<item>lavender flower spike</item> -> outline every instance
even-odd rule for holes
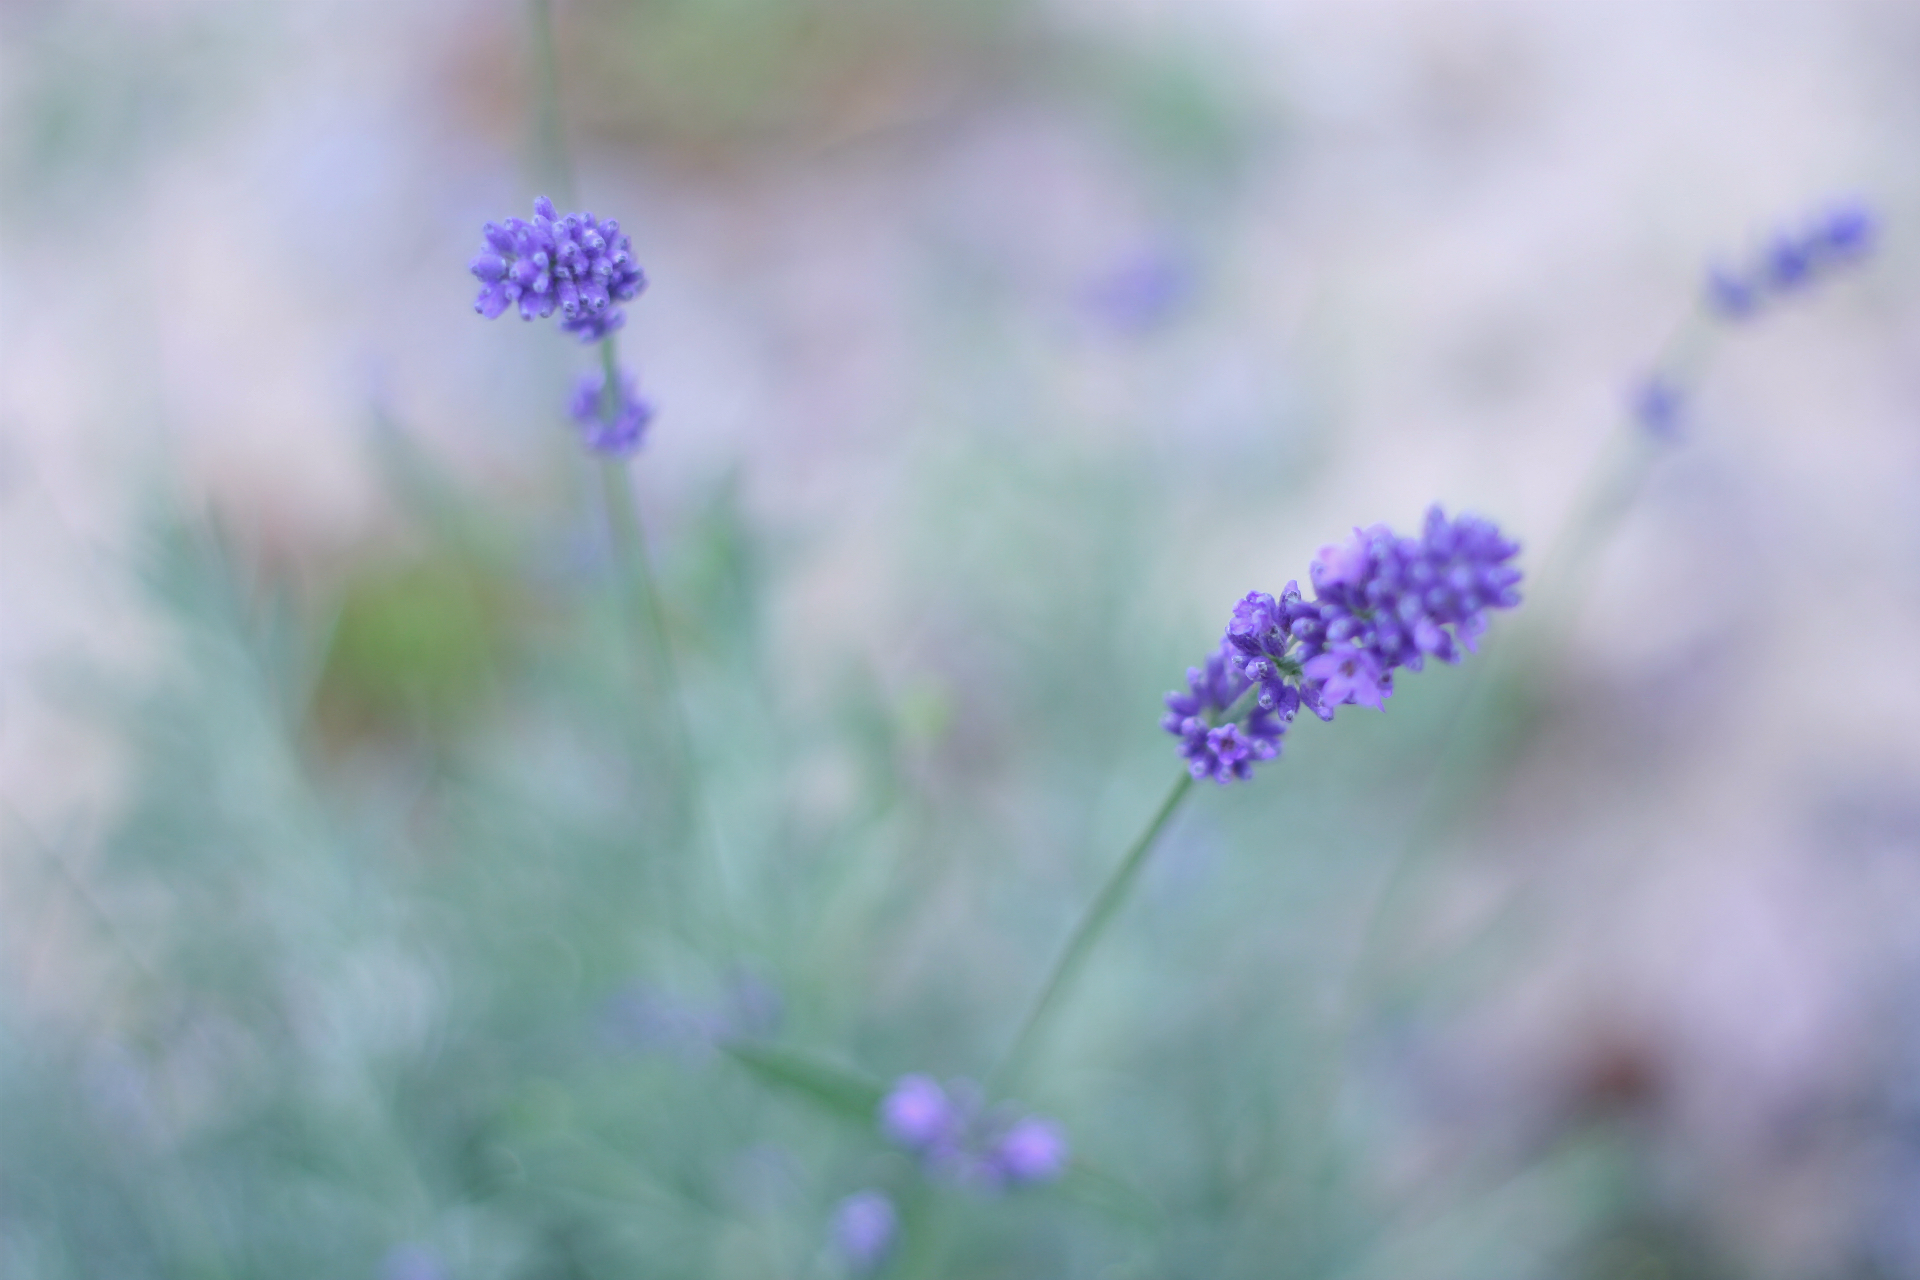
[[[1384,525],[1355,530],[1350,540],[1323,548],[1309,573],[1316,597],[1309,602],[1291,581],[1279,597],[1252,592],[1236,605],[1218,654],[1188,673],[1189,692],[1168,694],[1163,728],[1180,740],[1180,752],[1194,776],[1224,783],[1251,777],[1253,762],[1278,757],[1281,736],[1301,705],[1330,721],[1338,705],[1357,704],[1383,710],[1397,669],[1420,670],[1429,656],[1454,663],[1485,628],[1488,610],[1516,606],[1521,572],[1509,563],[1519,550],[1493,524],[1468,515],[1449,520],[1437,505],[1429,511],[1420,539],[1399,537]]]
[[[524,321],[561,314],[561,328],[592,343],[624,324],[624,313],[614,304],[635,299],[647,284],[644,275],[632,258],[630,240],[612,219],[602,221],[587,212],[558,215],[551,201],[543,196],[535,200],[533,220],[510,218],[483,226],[486,248],[470,262],[470,271],[482,284],[474,310],[490,320],[515,307]]]
[[[580,427],[583,441],[590,450],[607,455],[624,455],[638,449],[655,412],[653,404],[638,395],[632,374],[621,374],[612,415],[608,416],[605,400],[606,379],[603,373],[582,374],[577,384],[569,406],[570,415]]]
[[[1708,310],[1723,320],[1736,321],[1751,318],[1773,299],[1805,290],[1838,269],[1853,264],[1871,252],[1877,237],[1878,222],[1871,210],[1862,203],[1851,201],[1833,205],[1798,230],[1777,233],[1743,268],[1713,267],[1705,279],[1704,298]]]

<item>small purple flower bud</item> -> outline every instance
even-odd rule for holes
[[[892,1141],[911,1150],[924,1151],[949,1138],[959,1126],[961,1118],[955,1105],[938,1082],[925,1075],[909,1074],[899,1078],[881,1103],[879,1120],[883,1133]]]
[[[1828,257],[1835,259],[1848,259],[1870,251],[1877,232],[1877,223],[1871,211],[1864,206],[1853,204],[1841,206],[1828,213],[1817,234],[1817,242]]]
[[[1765,258],[1765,277],[1769,286],[1776,291],[1791,291],[1810,281],[1813,268],[1813,254],[1808,243],[1796,237],[1779,236],[1770,245]]]
[[[1635,390],[1632,401],[1633,417],[1649,435],[1659,439],[1673,439],[1678,435],[1685,408],[1685,398],[1680,388],[1664,375],[1654,374],[1645,379]]]
[[[583,442],[591,451],[605,455],[621,455],[631,453],[639,447],[655,413],[652,404],[638,395],[633,376],[624,373],[620,379],[618,393],[611,418],[606,411],[604,374],[585,374],[576,384],[569,411],[581,430]]]
[[[1066,1170],[1070,1153],[1064,1132],[1054,1121],[1035,1115],[1018,1121],[994,1144],[989,1159],[1009,1184],[1033,1184],[1054,1181]]]
[[[835,1209],[831,1231],[834,1247],[852,1269],[858,1272],[871,1271],[884,1261],[893,1246],[898,1230],[898,1216],[891,1200],[878,1190],[867,1189],[845,1197]]]
[[[506,310],[510,301],[507,291],[507,286],[497,282],[482,289],[475,303],[475,310],[485,318],[495,319]]]
[[[1713,267],[1708,273],[1705,286],[1705,298],[1708,308],[1724,320],[1742,320],[1750,317],[1759,309],[1760,291],[1754,284],[1720,267]]]
[[[558,219],[555,207],[550,199],[543,195],[535,199],[533,205],[536,215],[551,221]]]
[[[505,273],[507,265],[504,259],[496,254],[482,253],[472,260],[469,268],[472,275],[486,283],[492,283],[500,280]]]

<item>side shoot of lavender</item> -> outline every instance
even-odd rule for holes
[[[1698,310],[1630,393],[1629,407],[1632,418],[1648,437],[1671,440],[1684,430],[1694,390],[1703,371],[1712,338],[1730,327],[1751,323],[1867,260],[1880,238],[1879,222],[1870,208],[1854,200],[1832,205],[1796,229],[1777,231],[1756,251],[1737,261],[1720,260],[1707,267],[1701,285]]]
[[[1452,664],[1475,648],[1491,610],[1517,606],[1522,572],[1512,563],[1520,548],[1487,520],[1468,515],[1449,519],[1438,505],[1428,511],[1420,538],[1398,536],[1384,524],[1356,530],[1346,542],[1324,546],[1308,572],[1315,597],[1304,599],[1297,582],[1288,582],[1278,596],[1253,591],[1236,604],[1216,652],[1187,672],[1187,690],[1168,693],[1162,727],[1176,739],[1185,770],[1080,919],[990,1083],[1003,1088],[1020,1077],[1062,995],[1121,907],[1160,834],[1197,780],[1223,784],[1252,779],[1255,764],[1279,758],[1285,733],[1302,706],[1329,722],[1340,706],[1357,705],[1383,710],[1399,670],[1419,672],[1430,658]]]

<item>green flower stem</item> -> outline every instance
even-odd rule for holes
[[[667,703],[675,753],[695,822],[703,807],[699,793],[699,763],[672,646],[653,573],[626,460],[610,456],[601,461],[599,468],[612,548],[623,587],[629,598],[629,610],[652,653],[652,667],[661,699]],[[609,365],[612,360],[612,341],[608,339],[601,345]]]
[[[629,614],[652,654],[651,670],[642,674],[642,693],[652,684],[668,707],[687,824],[697,840],[703,834],[712,840],[716,873],[721,877],[723,898],[730,899],[733,885],[705,801],[692,729],[627,467],[623,459],[608,457],[599,464],[601,484],[611,543]],[[551,0],[529,0],[527,13],[531,30],[535,167],[564,207],[577,205],[576,182],[564,125]],[[608,334],[598,345],[604,380],[600,412],[605,422],[617,421],[620,409],[621,383],[615,338]]]
[[[1089,954],[1120,910],[1159,836],[1193,786],[1193,775],[1184,772],[1111,874],[1076,927],[1002,1061],[988,1077],[988,1094],[998,1093],[1015,1083],[1028,1065],[1047,1020]]]
[[[566,142],[559,96],[559,81],[550,0],[530,0],[528,15],[533,49],[534,109],[534,129],[533,148],[541,179],[549,183],[563,208],[574,208],[577,202],[570,151]]]

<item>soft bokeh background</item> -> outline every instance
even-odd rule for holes
[[[662,413],[632,472],[664,591],[704,782],[690,791],[616,602],[593,475],[558,411],[587,354],[544,326],[475,318],[465,268],[485,219],[525,213],[554,170],[534,126],[528,11],[509,3],[10,0],[0,22],[0,1276],[824,1276],[842,1273],[825,1225],[842,1195],[880,1185],[946,1243],[897,1267],[980,1275],[1920,1276],[1920,392],[1913,250],[1920,7],[1883,0],[1492,4],[1465,0],[555,0],[562,111],[585,206],[621,219],[652,279],[622,338]],[[1157,700],[1211,644],[1237,595],[1278,587],[1354,523],[1413,525],[1431,500],[1489,515],[1526,543],[1535,590],[1480,664],[1404,679],[1387,715],[1304,723],[1256,785],[1195,794],[1024,1091],[1071,1130],[1082,1165],[1058,1189],[936,1206],[865,1124],[748,1072],[717,1043],[775,1044],[871,1075],[985,1073],[1078,910],[1174,772]],[[1631,384],[1695,306],[1702,268],[1847,195],[1882,215],[1875,261],[1719,341],[1677,442],[1635,442],[1621,415]],[[1581,499],[1622,456],[1647,469],[1621,517],[1576,528]],[[1550,546],[1593,553],[1540,581]]]

